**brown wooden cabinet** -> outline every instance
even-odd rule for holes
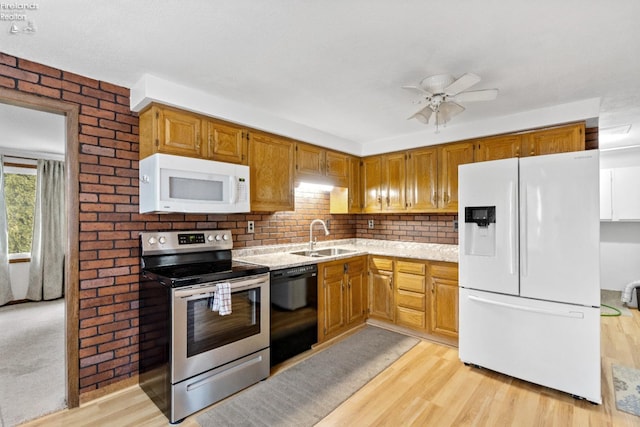
[[[408,155],[407,164],[407,181],[406,198],[409,211],[415,211],[419,212],[430,211],[435,211],[438,207],[437,203],[438,163],[438,149],[434,147],[428,147],[409,151]]]
[[[291,211],[295,210],[294,183],[294,144],[289,140],[259,132],[252,132],[249,147],[250,184],[251,198],[251,210],[256,211]]]
[[[319,264],[318,268],[319,274],[318,331],[319,343],[332,338],[365,321],[367,304],[367,283],[365,279],[366,267],[366,257],[363,256],[344,260],[338,260]]]
[[[349,156],[345,154],[329,150],[313,145],[301,143],[296,143],[295,147],[296,153],[295,168],[296,166],[296,181],[302,181],[316,183],[321,183],[343,187],[347,187],[349,183]]]
[[[250,133],[244,128],[221,122],[212,120],[205,120],[206,134],[206,157],[213,160],[241,164],[248,164],[247,151],[248,142]]]
[[[385,155],[368,157],[363,160],[363,165],[362,174],[364,193],[364,211],[368,213],[391,212],[398,212],[406,210],[405,192],[406,180],[406,155],[403,151],[402,153],[393,153]]]
[[[503,135],[495,137],[482,138],[478,143],[474,161],[478,162],[503,159],[507,158],[520,157],[522,136],[519,133],[514,135]]]
[[[204,148],[201,137],[202,127],[202,118],[195,114],[168,107],[153,104],[140,115],[139,121],[140,127],[139,131],[140,141],[139,154],[141,159],[156,153],[160,153],[200,158],[204,158]]]
[[[429,330],[432,334],[457,339],[458,335],[458,264],[446,262],[434,262],[427,263],[428,269],[429,286],[430,294],[430,310],[431,314],[430,319]]]
[[[393,272],[394,262],[392,258],[371,256],[369,262],[369,316],[376,319],[394,322],[395,318],[394,299],[394,279]]]
[[[483,138],[477,141],[475,161],[497,160],[507,158],[532,156],[564,152],[581,151],[585,149],[585,123],[576,123],[568,125],[533,131]]]
[[[473,142],[460,142],[462,143],[447,144],[438,148],[438,155],[439,159],[438,168],[438,186],[437,199],[438,209],[443,212],[448,212],[457,213],[458,209],[458,166],[462,164],[471,163],[474,161]]]
[[[358,213],[362,212],[363,206],[363,194],[361,182],[361,168],[362,162],[360,158],[350,156],[349,159],[349,174],[348,197],[348,213]]]
[[[425,330],[427,326],[426,269],[425,262],[421,262],[416,260],[396,260],[395,265],[396,291],[395,298],[396,324],[418,330]]]
[[[523,156],[532,156],[575,151],[581,151],[585,149],[585,127],[584,123],[570,125],[546,129],[529,133],[523,134]]]

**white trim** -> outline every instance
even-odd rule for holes
[[[0,154],[5,155],[5,163],[8,157],[13,157],[23,159],[40,159],[61,161],[65,161],[65,155],[63,154],[43,152],[35,152],[9,148],[0,147]]]

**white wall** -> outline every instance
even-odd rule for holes
[[[25,299],[27,291],[28,283],[29,272],[30,262],[23,262],[21,263],[14,263],[10,264],[10,276],[11,284],[14,300],[18,300]]]
[[[640,222],[601,222],[601,247],[601,289],[623,290],[628,282],[640,280]],[[635,166],[640,166],[640,149],[629,149],[627,150],[609,151],[601,152],[600,161],[601,169]],[[635,291],[633,305],[637,306]]]

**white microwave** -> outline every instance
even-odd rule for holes
[[[229,213],[250,211],[249,191],[250,187],[249,166],[164,154],[154,154],[139,161],[139,209],[140,213]]]

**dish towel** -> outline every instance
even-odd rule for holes
[[[218,312],[220,316],[228,315],[232,313],[231,304],[231,298],[230,283],[225,282],[223,283],[218,283],[216,286],[216,290],[214,294],[213,301],[211,305],[211,311]]]

